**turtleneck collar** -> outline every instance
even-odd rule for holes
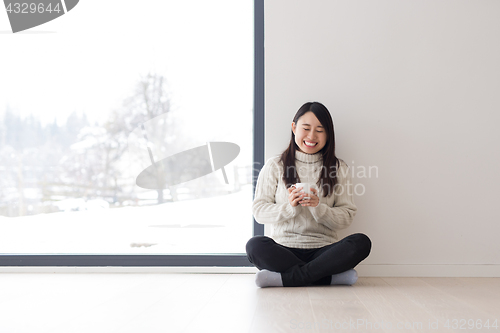
[[[315,163],[322,160],[322,153],[311,154],[307,154],[299,151],[300,150],[296,150],[295,152],[295,156],[296,160],[297,160],[304,163],[311,164]]]

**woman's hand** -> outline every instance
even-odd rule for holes
[[[305,199],[298,202],[303,206],[307,206],[316,207],[319,205],[319,197],[317,196],[318,192],[313,188],[310,189],[311,192],[310,196],[309,194],[310,199]]]
[[[296,188],[293,186],[292,186],[288,188],[289,196],[288,198],[290,203],[292,207],[294,207],[298,206],[300,200],[302,200],[304,196],[304,193],[301,193],[302,187],[298,188]]]

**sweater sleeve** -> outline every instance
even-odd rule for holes
[[[352,223],[353,219],[356,214],[357,208],[354,203],[353,192],[353,186],[349,168],[346,163],[341,163],[340,169],[337,175],[339,181],[334,193],[335,197],[333,207],[329,207],[326,203],[321,203],[315,207],[308,207],[312,215],[317,223],[322,224],[332,230],[338,230],[346,228]]]
[[[252,207],[252,211],[256,221],[261,224],[274,224],[286,221],[298,215],[303,207],[299,205],[295,207],[292,207],[288,200],[285,202],[278,204],[276,202],[276,193],[278,188],[278,184],[281,179],[280,171],[276,161],[271,159],[263,167],[259,174],[256,186],[255,195]]]

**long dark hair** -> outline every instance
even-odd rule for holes
[[[318,102],[308,102],[301,106],[295,115],[293,121],[296,125],[298,121],[306,112],[313,112],[316,117],[324,128],[326,132],[327,140],[325,146],[319,151],[322,155],[323,166],[317,184],[318,188],[323,187],[323,197],[330,196],[333,192],[333,190],[338,181],[337,178],[337,171],[340,162],[335,155],[335,136],[332,118],[327,108],[322,104]],[[283,165],[283,180],[287,188],[293,184],[300,182],[299,176],[296,170],[295,159],[295,152],[299,148],[295,142],[295,135],[292,129],[290,142],[288,147],[281,155],[280,161]]]

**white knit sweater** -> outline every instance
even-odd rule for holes
[[[325,198],[321,188],[318,194],[320,201],[317,207],[301,206],[292,207],[288,199],[288,192],[282,179],[283,167],[279,156],[267,160],[258,177],[252,209],[256,221],[261,224],[271,224],[273,228],[271,236],[276,242],[288,247],[308,249],[322,247],[338,241],[336,230],[347,228],[351,223],[357,211],[353,198],[353,186],[349,168],[346,163],[340,160],[340,167],[337,173],[338,185],[332,195]],[[296,167],[301,183],[311,183],[316,184],[322,170],[322,157],[321,153],[311,155],[296,151]],[[329,175],[331,170],[327,170]]]

